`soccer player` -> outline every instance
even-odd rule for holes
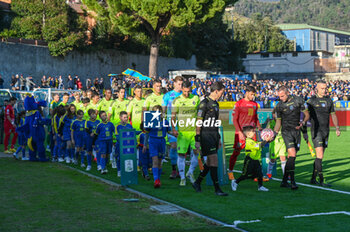
[[[129,100],[128,100],[124,98],[125,94],[125,90],[124,88],[120,88],[118,93],[118,97],[114,102],[112,105],[112,110],[111,123],[112,121],[114,125],[117,125],[120,121],[120,112],[125,111],[127,111],[127,105],[129,104]]]
[[[261,155],[261,151],[267,142],[266,141],[260,142],[255,141],[254,138],[256,137],[255,126],[244,126],[242,131],[246,138],[246,144],[245,149],[246,155],[243,168],[242,175],[238,179],[231,182],[232,191],[236,191],[239,183],[244,180],[249,178],[250,174],[252,178],[258,177],[258,191],[270,191],[263,186],[263,182],[262,177],[263,179],[262,169],[260,163]],[[271,141],[274,138],[270,138]]]
[[[77,119],[72,122],[71,127],[71,136],[72,146],[76,148],[76,150],[75,159],[78,160],[78,157],[81,156],[81,167],[85,169],[84,159],[85,155],[84,151],[85,143],[85,120],[83,120],[84,113],[82,110],[78,110],[77,113]]]
[[[68,93],[64,93],[62,99],[62,101],[58,104],[60,105],[67,106],[68,105],[69,95]]]
[[[127,107],[128,119],[129,117],[132,127],[137,131],[141,131],[141,126],[142,110],[144,103],[144,101],[146,100],[142,99],[142,90],[141,86],[136,86],[134,89],[134,94],[135,96],[133,100],[131,101],[130,102]]]
[[[71,163],[72,161],[75,165],[77,162],[74,158],[74,148],[72,144],[71,137],[71,126],[72,122],[76,119],[76,110],[75,106],[72,104],[67,107],[67,113],[60,118],[59,128],[58,130],[62,140],[61,147],[61,152],[65,153],[65,157],[66,163]]]
[[[50,115],[53,115],[53,111],[59,104],[59,99],[60,101],[59,93],[58,95],[57,93],[53,95],[53,99],[50,104]]]
[[[16,145],[17,137],[15,119],[15,115],[13,107],[16,104],[17,98],[13,97],[11,97],[8,104],[5,109],[4,126],[5,137],[4,140],[4,153],[9,154],[16,152],[16,150],[14,148],[15,143]],[[13,134],[12,140],[11,143],[11,149],[8,150],[8,146],[11,134]]]
[[[153,93],[148,96],[145,100],[143,108],[143,113],[144,111],[148,111],[151,109],[155,106],[160,105],[162,105],[164,95],[161,93],[162,87],[161,81],[159,79],[155,79],[153,83]],[[143,122],[143,117],[144,115],[142,113],[142,120]]]
[[[286,164],[282,182],[280,186],[283,187],[289,187],[293,190],[299,189],[294,179],[295,163],[296,155],[299,150],[300,146],[301,137],[300,133],[300,129],[309,119],[309,113],[307,109],[307,105],[301,97],[295,96],[289,96],[289,90],[285,86],[281,86],[278,90],[278,95],[280,100],[276,107],[276,111],[277,115],[276,124],[274,130],[276,136],[282,127],[282,136],[286,146],[288,154],[288,158]],[[302,112],[304,113],[304,117],[303,121],[299,120]],[[290,177],[291,185],[287,184],[288,177]]]
[[[95,110],[96,114],[99,115],[99,103],[100,97],[98,93],[97,92],[93,92],[92,95],[92,100],[91,100],[89,105],[87,107],[87,112],[90,108],[91,109]]]
[[[18,159],[19,152],[23,151],[22,152],[22,159],[23,161],[28,160],[30,159],[26,157],[25,153],[27,142],[27,140],[24,133],[18,133],[18,144],[20,145],[17,149],[15,153],[13,154],[16,159]],[[23,111],[19,113],[18,117],[19,127],[23,126],[25,121],[25,119],[26,111]]]
[[[164,95],[162,104],[163,108],[163,111],[167,113],[167,119],[170,123],[172,116],[172,104],[175,98],[179,97],[182,93],[182,89],[183,79],[181,76],[176,76],[174,80],[174,88],[173,90],[168,92]],[[168,137],[168,141],[170,145],[170,149],[169,154],[170,160],[172,167],[172,172],[170,176],[170,179],[175,179],[177,176],[177,172],[176,168],[178,160],[177,147],[177,139],[176,137],[169,134]],[[182,159],[181,157],[181,161],[182,163]]]
[[[116,125],[115,130],[116,137],[117,141],[115,145],[115,152],[116,156],[113,160],[117,159],[116,160],[118,172],[117,174],[119,178],[121,176],[120,157],[120,140],[119,136],[122,130],[125,129],[132,129],[132,127],[128,122],[128,115],[126,111],[121,111],[120,114],[120,120],[118,124]]]
[[[219,105],[217,101],[220,99],[224,92],[225,88],[222,83],[217,81],[212,84],[210,88],[210,95],[201,101],[199,105],[198,112],[197,120],[201,120],[202,124],[201,128],[199,123],[197,123],[196,128],[195,144],[197,149],[201,148],[202,152],[202,155],[207,157],[206,164],[205,162],[204,168],[197,179],[192,185],[196,192],[201,192],[201,182],[210,171],[211,178],[213,182],[215,189],[215,194],[219,196],[228,196],[228,194],[223,192],[219,186],[217,168],[218,170],[218,159],[217,152],[221,144],[219,131],[217,126],[219,117]],[[209,120],[214,120],[215,124],[212,126],[205,127],[203,124]]]
[[[317,184],[324,187],[331,187],[331,184],[325,183],[323,175],[322,166],[322,160],[324,156],[324,152],[328,145],[329,130],[329,119],[331,115],[332,120],[336,128],[336,135],[339,137],[341,133],[339,128],[338,121],[337,117],[335,113],[333,101],[326,94],[327,85],[325,81],[321,80],[317,82],[316,91],[316,95],[312,96],[307,102],[309,113],[310,111],[311,125],[311,131],[312,139],[316,153],[316,158],[314,162],[312,176],[311,180],[311,184]],[[319,182],[316,181],[317,174],[319,178]]]
[[[187,151],[190,145],[192,151],[191,154],[191,162],[188,173],[186,175],[190,180],[193,184],[195,180],[193,173],[195,169],[198,165],[198,161],[199,149],[196,148],[195,144],[196,128],[195,123],[197,112],[198,106],[200,101],[197,95],[191,95],[191,82],[187,81],[182,83],[182,94],[173,101],[172,124],[172,129],[175,137],[177,137],[177,143],[178,157],[177,164],[181,180],[180,181],[180,186],[186,186],[185,171],[185,159]],[[174,122],[178,121],[178,132],[174,123]]]
[[[143,177],[147,180],[151,180],[150,179],[148,171],[148,167],[149,169],[151,164],[152,166],[152,160],[150,156],[149,150],[149,146],[146,146],[146,132],[143,128],[143,125],[141,125],[141,129],[142,131],[140,135],[138,137],[138,149],[140,165],[142,168],[142,173]],[[143,153],[143,148],[145,145],[146,147],[145,153],[144,151]]]
[[[88,154],[87,155],[87,162],[88,164],[86,170],[89,171],[91,170],[91,166],[92,154],[93,151],[95,146],[93,145],[94,131],[96,130],[97,126],[97,125],[101,122],[95,118],[97,118],[96,111],[92,109],[91,108],[88,112],[89,116],[90,116],[89,120],[87,120],[85,121],[86,141],[86,150]],[[97,160],[97,170],[101,172],[100,157],[98,153],[97,157],[96,162]]]
[[[76,110],[77,111],[81,109],[83,109],[83,104],[81,100],[81,96],[80,92],[74,92],[74,97],[75,99],[72,103],[74,106],[75,104]]]
[[[90,101],[90,99],[88,98],[83,98],[82,101],[82,105],[81,110],[85,111],[84,112],[84,116],[83,119],[86,120],[90,119],[89,118],[89,113],[88,113],[90,109],[89,107]],[[97,115],[96,112],[97,111],[93,109],[91,109],[95,111],[95,115]]]
[[[146,142],[143,148],[143,152],[147,152],[147,146],[149,145],[150,156],[152,157],[152,169],[154,180],[154,188],[161,188],[161,183],[160,178],[162,170],[162,160],[164,157],[166,144],[165,139],[166,134],[171,131],[171,127],[168,121],[159,116],[160,120],[160,126],[155,126],[151,128],[145,128],[147,135],[145,140]],[[157,105],[150,109],[162,113],[162,109],[161,105]]]
[[[107,114],[107,120],[109,121],[111,120],[112,112],[112,106],[114,101],[112,99],[112,93],[111,89],[106,89],[105,92],[105,96],[99,103],[98,111],[105,111]]]
[[[242,128],[249,125],[254,127],[255,129],[257,126],[260,131],[261,127],[257,116],[258,104],[254,100],[256,91],[254,87],[250,86],[247,86],[245,92],[244,98],[240,100],[235,104],[234,109],[234,116],[233,120],[235,128],[235,138],[233,148],[234,149],[229,161],[229,168],[228,175],[231,182],[234,178],[233,171],[237,158],[239,155],[241,150],[244,149],[246,137],[242,131]]]
[[[94,133],[95,133],[93,144],[95,144],[96,142],[97,151],[101,156],[101,174],[105,174],[109,171],[106,168],[106,163],[107,157],[111,154],[112,150],[113,142],[113,136],[115,129],[113,123],[107,121],[107,116],[106,112],[102,111],[99,113],[99,117],[100,117],[102,122],[98,124]]]
[[[58,157],[58,162],[63,162],[64,160],[61,155],[62,155],[61,149],[62,143],[61,137],[60,137],[58,132],[59,127],[60,119],[66,112],[65,108],[63,105],[59,105],[61,106],[56,107],[54,111],[53,110],[53,115],[51,123],[52,127],[52,133],[54,137],[54,141],[55,141],[54,147],[52,155],[52,162],[56,162],[56,161]]]

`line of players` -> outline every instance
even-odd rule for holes
[[[268,165],[267,175],[271,179],[271,172],[277,157],[280,157],[283,176],[281,187],[286,187],[294,190],[298,188],[294,176],[296,155],[300,148],[301,136],[301,130],[305,140],[308,141],[308,137],[306,123],[311,118],[311,133],[312,139],[316,152],[316,158],[314,162],[310,183],[330,188],[330,184],[325,183],[322,168],[322,160],[324,156],[324,152],[328,145],[328,139],[330,130],[329,125],[330,116],[336,128],[336,135],[340,137],[340,133],[337,117],[335,113],[333,102],[327,95],[327,84],[324,80],[317,81],[316,94],[306,102],[300,97],[289,95],[289,91],[285,86],[281,86],[278,90],[280,101],[274,109],[273,114],[274,120],[270,121],[267,126],[271,127],[274,131],[275,135],[274,141],[270,144],[270,161]],[[238,156],[241,150],[245,148],[246,144],[246,136],[243,132],[245,127],[250,126],[259,130],[262,129],[257,116],[258,105],[254,100],[255,89],[248,85],[244,98],[236,103],[235,108],[234,120],[235,132],[234,150],[230,158],[228,175],[231,182],[232,191],[237,189],[237,182],[234,177],[233,170]]]

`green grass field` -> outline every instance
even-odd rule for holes
[[[229,185],[223,186],[223,190],[229,193],[229,197],[218,197],[214,194],[213,187],[202,185],[202,193],[195,193],[188,181],[187,187],[178,187],[179,179],[175,180],[168,179],[170,172],[170,163],[165,163],[161,189],[154,189],[152,181],[146,181],[139,174],[139,185],[131,186],[131,188],[170,202],[229,224],[233,224],[234,221],[243,221],[260,220],[260,222],[238,224],[238,227],[248,231],[350,231],[349,215],[342,214],[292,218],[285,219],[284,216],[333,212],[338,211],[345,211],[350,212],[350,195],[302,186],[296,191],[279,188],[280,181],[273,181],[263,184],[271,190],[267,192],[258,192],[256,183],[250,180],[243,181],[236,192],[232,192]],[[343,130],[341,137],[336,138],[334,130],[331,134],[329,141],[329,147],[326,151],[323,167],[327,182],[332,184],[334,189],[350,192],[350,150],[347,146],[350,140],[350,132]],[[52,176],[46,180],[50,184],[56,186],[67,182],[71,185],[84,186],[91,182],[105,190],[109,188],[77,173],[65,170],[67,177],[57,180],[54,176],[63,170],[58,164],[29,164],[21,162],[10,164],[19,166],[24,169],[28,166],[44,167],[44,176]],[[296,162],[296,182],[308,184],[311,176],[313,160],[308,151],[306,144],[302,140],[301,150],[298,154]],[[225,144],[227,156],[232,152],[233,137],[234,131],[225,131]],[[109,168],[109,174],[101,176],[94,167],[90,173],[115,182],[120,183],[115,171]],[[63,201],[66,206],[67,214],[78,217],[75,212],[77,207],[86,210],[87,206],[80,202],[75,208]],[[73,204],[75,200],[79,201],[78,192],[71,194],[61,189],[62,193],[58,196],[65,196]],[[241,154],[237,162],[235,169],[240,172],[245,154]],[[197,225],[191,226],[191,220],[187,223],[181,224],[179,230],[186,228],[190,230]],[[26,190],[19,188],[19,192],[24,193],[32,191],[34,187],[28,186]],[[278,162],[276,178],[281,178],[282,173]],[[0,220],[10,213],[3,208]],[[19,205],[12,205],[17,212],[19,206],[26,205],[26,200]],[[161,228],[171,228],[171,224],[166,224]],[[95,228],[91,222],[86,228]],[[117,191],[109,194],[122,194]],[[144,215],[140,215],[137,219],[141,220]],[[107,200],[106,207],[108,212],[109,205]],[[61,205],[60,210],[64,210],[65,206]],[[84,218],[80,218],[80,222],[84,222]],[[11,191],[6,196],[11,197]],[[38,224],[47,224],[39,221]],[[152,226],[147,225],[146,230]],[[10,169],[4,168],[11,171],[15,166]],[[134,206],[130,205],[131,211]],[[240,176],[237,172],[235,176]],[[13,190],[17,191],[13,185]]]

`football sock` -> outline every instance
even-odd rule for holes
[[[291,183],[292,182],[294,182],[294,175],[295,163],[295,159],[297,158],[293,157],[289,157],[286,164],[285,171],[284,175],[283,180],[285,183],[288,179],[288,176],[290,176]]]
[[[192,149],[191,154],[191,161],[189,169],[189,173],[193,173],[196,168],[198,165],[198,159],[196,153],[195,155]]]
[[[159,172],[158,168],[152,168],[153,176],[155,181],[156,180],[160,178],[158,176]]]
[[[284,175],[285,171],[286,161],[281,161],[281,166],[282,172]]]
[[[97,165],[101,165],[101,154],[97,153],[96,154]]]
[[[178,156],[177,165],[179,170],[179,174],[181,179],[185,179],[185,157],[181,156]]]
[[[82,151],[80,155],[81,155],[81,164],[84,164],[85,158],[85,151]]]
[[[267,174],[271,174],[272,172],[272,170],[275,164],[275,162],[271,162],[271,160],[268,164]]]
[[[160,180],[161,175],[162,171],[162,168],[158,168],[158,179]]]
[[[196,183],[200,184],[205,177],[208,173],[210,169],[209,168],[206,163],[205,165],[204,163],[204,168],[200,173],[196,181]]]
[[[316,158],[313,164],[313,169],[312,176],[311,180],[315,180],[317,175],[316,164],[316,159],[318,158]]]
[[[322,159],[316,158],[315,160],[315,164],[314,162],[316,171],[318,174],[320,179],[320,183],[323,183],[324,180],[322,170]]]
[[[88,154],[87,157],[87,161],[89,166],[91,166],[92,156],[93,155]]]
[[[219,168],[215,167],[210,167],[210,171],[211,179],[212,179],[215,190],[216,191],[218,191],[220,189],[218,179],[217,169]]]
[[[177,149],[176,148],[172,149],[174,148],[170,148],[169,154],[170,158],[171,164],[172,165],[174,166],[175,164],[175,169],[172,170],[176,170],[176,166],[178,159]]]
[[[75,154],[75,159],[78,160],[80,154],[79,153],[81,152],[76,151]]]
[[[26,149],[24,148],[22,148],[22,158],[25,158],[26,157],[25,153]]]
[[[106,158],[102,158],[101,156],[100,163],[101,161],[101,166],[102,170],[105,170],[106,168]]]
[[[76,158],[74,156],[75,150],[76,149],[72,148],[68,150],[70,150],[70,155],[71,159],[72,159]]]

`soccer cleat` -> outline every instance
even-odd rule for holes
[[[315,179],[311,179],[310,182],[310,184],[317,185],[321,184]]]
[[[112,169],[116,169],[117,167],[116,161],[114,159],[112,162]]]
[[[236,191],[238,186],[238,183],[237,185],[236,180],[232,180],[231,183],[231,187],[232,191]]]
[[[67,164],[71,163],[71,161],[69,157],[65,157],[67,158],[65,159]]]
[[[171,179],[176,179],[177,177],[177,171],[175,170],[173,170],[169,177]]]
[[[22,161],[29,161],[29,158],[27,157],[22,157]]]
[[[219,187],[215,192],[216,195],[219,196],[228,196],[228,193],[223,192]]]
[[[286,188],[290,188],[292,186],[287,182],[282,181],[280,185],[280,187]]]
[[[332,187],[332,185],[324,182],[320,182],[319,185],[323,187]]]
[[[106,174],[107,172],[107,170],[101,170],[101,174]]]
[[[16,151],[16,149],[12,148],[8,150],[12,153],[15,153]]]
[[[97,167],[97,171],[101,171],[102,169],[101,165],[98,165]]]
[[[9,150],[5,150],[4,153],[7,154],[11,154],[14,153]]]
[[[269,179],[270,181],[272,178],[272,174],[268,173],[267,176]]]
[[[64,163],[64,159],[60,157],[58,160],[58,162],[62,163],[63,161]]]
[[[192,186],[195,190],[197,192],[201,192],[201,187],[199,183],[195,182],[192,184]]]
[[[159,179],[158,179],[156,180],[155,180],[154,184],[154,188],[160,188],[161,184]]]
[[[292,183],[291,181],[291,189],[293,190],[297,190],[298,188],[297,184],[296,184],[294,180]]]
[[[193,173],[191,173],[187,172],[186,177],[191,181],[189,182],[194,183],[195,182],[195,178]]]
[[[18,154],[17,153],[13,153],[13,157],[17,160],[18,160]]]
[[[261,186],[259,188],[258,186],[258,191],[262,191],[266,192],[270,190],[266,188],[267,187]]]
[[[52,162],[57,162],[57,158],[53,157],[51,161]]]
[[[186,186],[186,179],[181,179],[180,184],[178,185],[182,186]]]
[[[86,171],[90,171],[91,170],[91,166],[89,164],[86,169]]]
[[[233,171],[229,171],[228,174],[229,181],[230,179],[231,181],[235,179],[234,176]]]
[[[84,163],[82,163],[81,166],[81,168],[85,168],[86,167]]]
[[[118,177],[121,177],[121,171],[118,171],[117,174]]]
[[[79,162],[75,159],[73,159],[72,164],[73,162],[76,166],[78,163]]]

